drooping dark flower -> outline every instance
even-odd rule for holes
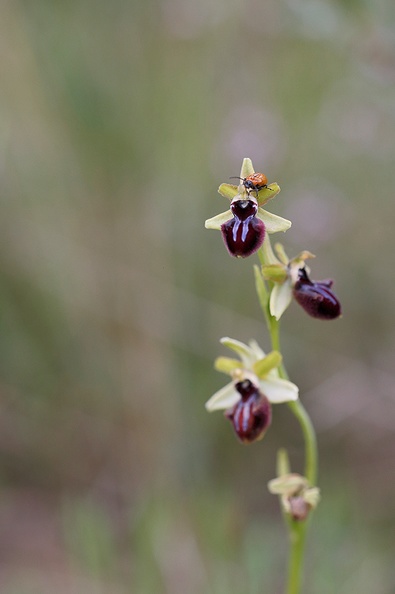
[[[341,315],[341,306],[339,301],[331,290],[333,284],[333,280],[313,281],[309,279],[306,268],[300,268],[298,274],[298,279],[292,289],[294,298],[309,315],[319,319],[330,320],[335,319]]]
[[[230,255],[237,257],[246,257],[257,251],[261,246],[265,237],[265,233],[269,234],[287,230],[291,225],[290,221],[264,210],[262,206],[272,199],[280,192],[280,188],[276,182],[256,189],[256,195],[252,195],[250,189],[245,187],[244,180],[255,173],[250,159],[246,158],[243,162],[240,176],[241,182],[239,186],[225,183],[219,187],[219,193],[231,201],[230,209],[205,221],[205,228],[221,230],[224,241]]]
[[[335,319],[341,315],[341,305],[331,288],[333,284],[332,280],[315,281],[310,279],[309,270],[305,262],[308,258],[314,258],[314,255],[307,251],[302,252],[292,259],[288,258],[281,244],[275,244],[278,259],[270,248],[270,241],[264,241],[264,248],[265,260],[269,263],[261,268],[264,278],[273,282],[273,286],[270,297],[270,313],[278,320],[294,298],[309,315],[318,319],[327,320]]]

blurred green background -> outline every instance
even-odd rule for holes
[[[334,323],[314,321],[294,303],[283,317],[283,351],[291,378],[297,383],[318,432],[323,500],[314,518],[308,548],[305,594],[394,594],[395,472],[395,336],[393,255],[395,250],[395,4],[389,0],[190,0],[36,1],[6,0],[1,5],[0,183],[1,187],[0,309],[1,313],[0,508],[0,589],[3,594],[103,593],[122,594],[280,594],[283,590],[287,544],[277,499],[267,492],[266,483],[275,475],[275,454],[279,446],[287,446],[295,471],[302,471],[303,449],[299,427],[286,407],[275,407],[273,425],[262,443],[241,447],[221,413],[207,415],[203,402],[227,380],[211,368],[214,357],[224,353],[217,340],[225,334],[245,341],[255,336],[266,350],[269,344],[254,291],[251,260],[234,260],[226,253],[219,233],[204,230],[204,220],[226,209],[228,203],[216,193],[218,184],[239,173],[242,157],[251,157],[256,169],[281,185],[282,193],[267,209],[291,219],[294,227],[281,238],[290,256],[306,248],[319,256],[311,265],[313,279],[333,277],[345,316]]]

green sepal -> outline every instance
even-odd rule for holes
[[[218,191],[222,196],[231,200],[238,194],[238,186],[232,184],[224,183],[219,186]]]
[[[280,495],[291,496],[302,495],[305,490],[309,488],[309,484],[306,478],[296,473],[290,473],[271,480],[268,484],[268,488],[271,493]]]
[[[243,366],[240,360],[222,356],[216,359],[214,363],[214,368],[218,371],[222,372],[229,375],[236,369],[239,369]]]
[[[221,230],[221,225],[228,221],[228,220],[232,219],[233,215],[230,209],[213,217],[205,221],[205,228],[210,229]]]
[[[241,169],[240,176],[243,179],[255,173],[252,163],[251,159],[249,158],[244,158],[243,161]]]
[[[277,215],[275,215],[265,210],[261,207],[258,207],[258,211],[256,216],[261,219],[264,223],[266,228],[267,233],[276,233],[281,231],[284,232],[290,228],[292,224],[291,221]]]
[[[261,379],[265,378],[269,372],[276,368],[281,364],[282,360],[282,355],[277,351],[273,351],[262,359],[254,363],[253,368],[254,373]]]
[[[286,280],[287,276],[287,272],[282,264],[275,264],[262,267],[262,275],[264,279],[277,283],[282,283]]]
[[[276,468],[277,472],[277,476],[279,477],[290,474],[291,470],[290,469],[290,465],[288,453],[286,449],[284,448],[280,448],[277,453]]]

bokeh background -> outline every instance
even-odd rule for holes
[[[291,255],[307,248],[319,257],[311,263],[313,279],[333,277],[345,316],[334,323],[314,321],[294,303],[283,317],[283,350],[287,366],[316,425],[320,449],[322,501],[313,521],[307,558],[305,594],[392,594],[395,590],[395,402],[394,255],[395,249],[395,4],[389,0],[112,0],[29,1],[5,0],[1,3],[0,196],[0,355],[1,377],[0,432],[0,589],[3,594],[239,594],[282,593],[287,545],[277,499],[267,492],[266,482],[275,476],[275,452],[286,445],[295,471],[303,471],[303,446],[299,428],[286,407],[275,407],[273,424],[264,441],[245,448],[239,444],[221,413],[207,415],[203,402],[227,380],[211,368],[214,357],[225,353],[217,340],[225,334],[245,341],[255,336],[266,350],[270,346],[254,291],[251,261],[230,259],[217,232],[204,230],[204,220],[226,209],[228,203],[216,193],[218,184],[239,173],[243,156],[251,157],[256,168],[281,185],[283,191],[268,209],[293,220],[292,230],[280,238]]]

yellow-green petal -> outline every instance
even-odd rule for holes
[[[262,206],[268,202],[276,196],[280,191],[281,190],[277,182],[273,182],[275,183],[268,184],[268,186],[259,190],[257,199],[258,201],[259,206]]]
[[[214,363],[214,368],[218,371],[231,375],[232,372],[236,369],[240,369],[243,365],[241,361],[237,359],[234,359],[226,357],[218,357]]]
[[[226,183],[224,183],[219,186],[218,191],[222,196],[231,200],[237,195],[238,191],[238,186]]]
[[[273,351],[265,357],[254,363],[253,368],[254,373],[260,378],[262,379],[272,370],[278,367],[282,360],[282,355],[277,351]]]

